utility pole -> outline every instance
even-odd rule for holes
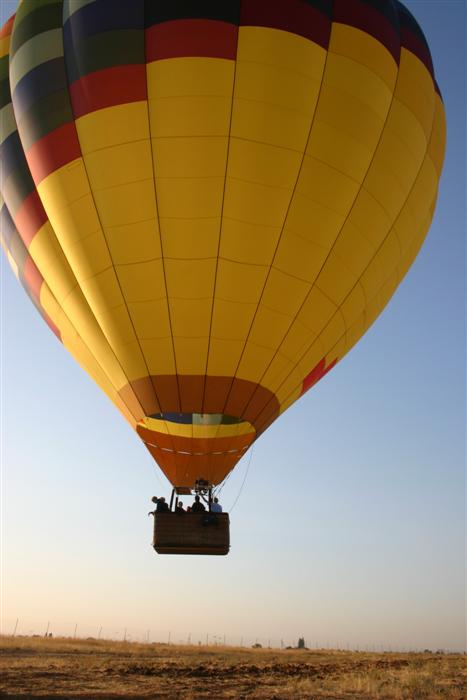
[[[98,635],[98,639],[100,639],[102,630],[102,626],[99,627]]]
[[[50,622],[48,620],[46,632],[45,635],[45,637],[48,637],[48,634]]]
[[[171,641],[171,631],[169,631],[168,636],[168,645],[170,645]]]
[[[77,622],[75,625],[74,632],[74,637],[72,638],[76,639],[77,627]]]
[[[126,638],[127,628],[125,628],[124,631],[123,641],[126,641]]]
[[[13,638],[16,634],[17,628],[18,626],[19,618],[17,618],[16,621],[13,633]]]

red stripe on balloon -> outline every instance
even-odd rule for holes
[[[209,57],[236,60],[238,27],[229,23],[215,20],[201,19],[186,19],[163,22],[149,27],[146,31],[146,59],[147,63],[158,60],[181,57]]]
[[[80,146],[77,136],[75,124],[70,122],[56,129],[32,145],[26,155],[31,174],[36,185],[51,173],[81,156]]]
[[[301,0],[289,0],[285,3],[268,0],[243,0],[241,7],[240,25],[255,26],[273,28],[296,34],[308,39],[327,49],[329,42],[331,27],[331,21],[325,14],[318,9]]]
[[[0,39],[6,38],[7,37],[11,35],[15,18],[14,14],[3,26],[0,31]]]
[[[423,63],[430,73],[434,79],[434,73],[432,61],[429,51],[424,43],[406,27],[401,27],[401,45],[412,53]]]
[[[108,68],[88,74],[72,84],[69,89],[71,101],[75,118],[78,118],[86,114],[97,110],[116,105],[146,100],[147,92],[146,69],[145,65],[127,65]]]
[[[385,46],[398,65],[400,56],[400,42],[398,34],[396,30],[389,20],[380,12],[369,3],[358,0],[335,0],[333,11],[333,21],[349,25],[361,30],[372,36]]]
[[[43,282],[43,278],[31,257],[28,257],[22,271],[23,277],[27,285],[30,292],[40,305],[40,292]]]
[[[318,382],[321,379],[335,366],[337,362],[337,358],[332,361],[330,365],[326,367],[326,362],[324,357],[304,379],[302,384],[302,388],[301,395],[302,395]]]
[[[23,202],[16,214],[14,221],[16,227],[26,248],[28,248],[35,235],[47,220],[47,216],[38,194],[35,189]]]

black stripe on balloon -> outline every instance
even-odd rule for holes
[[[35,189],[35,185],[32,178],[26,161],[23,156],[22,160],[17,162],[17,166],[6,181],[2,183],[2,194],[10,212],[14,218],[25,201]]]
[[[40,6],[36,9],[26,14],[22,20],[20,15],[15,24],[11,39],[10,52],[12,57],[20,47],[33,37],[39,34],[62,26],[62,1]]]
[[[18,83],[14,91],[14,96],[15,114],[18,121],[20,120],[22,115],[26,112],[36,103],[48,95],[61,90],[66,84],[66,76],[64,64],[62,56],[43,63],[42,63],[27,73]]]
[[[78,43],[74,42],[74,37],[68,33],[64,35],[66,64],[70,84],[89,74],[103,69],[121,65],[145,64],[145,47],[144,32],[140,30],[116,30],[94,35]]]
[[[190,0],[159,0],[155,2],[152,0],[146,0],[145,7],[145,26],[149,27],[155,24],[182,19],[204,19],[227,22],[235,25],[239,25],[240,19],[240,8],[241,4],[240,0]]]
[[[66,21],[64,27],[64,36],[74,44],[93,35],[112,30],[144,30],[144,0],[96,0],[74,12]]]
[[[304,0],[305,4],[306,4],[317,9],[328,16],[330,18],[332,18],[333,6],[333,0]],[[286,12],[286,2],[284,6]]]
[[[18,132],[15,131],[7,137],[0,146],[0,154],[1,174],[2,182],[6,181],[10,175],[16,168],[21,159],[24,159],[24,155]]]
[[[0,109],[11,103],[11,95],[10,90],[9,79],[7,78],[0,82]]]
[[[13,221],[6,205],[4,204],[0,211],[0,234],[3,241],[7,249],[10,250],[10,244],[12,239],[17,232]]]
[[[38,101],[26,112],[22,116],[18,124],[24,151],[27,152],[33,144],[56,129],[74,120],[67,89],[63,89],[45,97]]]

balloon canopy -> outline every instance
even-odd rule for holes
[[[198,478],[220,484],[255,439],[283,412],[317,382],[348,352],[382,311],[412,263],[426,235],[434,210],[445,145],[444,110],[426,40],[414,17],[397,0],[169,0],[27,0],[3,28],[0,40],[2,245],[17,276],[52,330],[126,417],[173,485],[192,487]]]

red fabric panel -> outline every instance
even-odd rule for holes
[[[128,65],[113,67],[91,73],[70,85],[70,96],[74,114],[76,118],[97,110],[116,105],[146,100],[147,94],[146,69],[145,65]]]
[[[37,185],[51,173],[68,163],[80,157],[81,153],[74,122],[71,122],[56,129],[35,143],[26,154],[27,161],[34,181]]]
[[[38,231],[48,219],[38,194],[35,189],[23,202],[16,215],[14,222],[17,229],[27,249]]]
[[[158,60],[180,57],[195,57],[193,56],[220,58],[236,60],[238,27],[232,24],[215,20],[201,19],[185,19],[165,22],[154,25],[146,30],[146,59],[147,63]]]

